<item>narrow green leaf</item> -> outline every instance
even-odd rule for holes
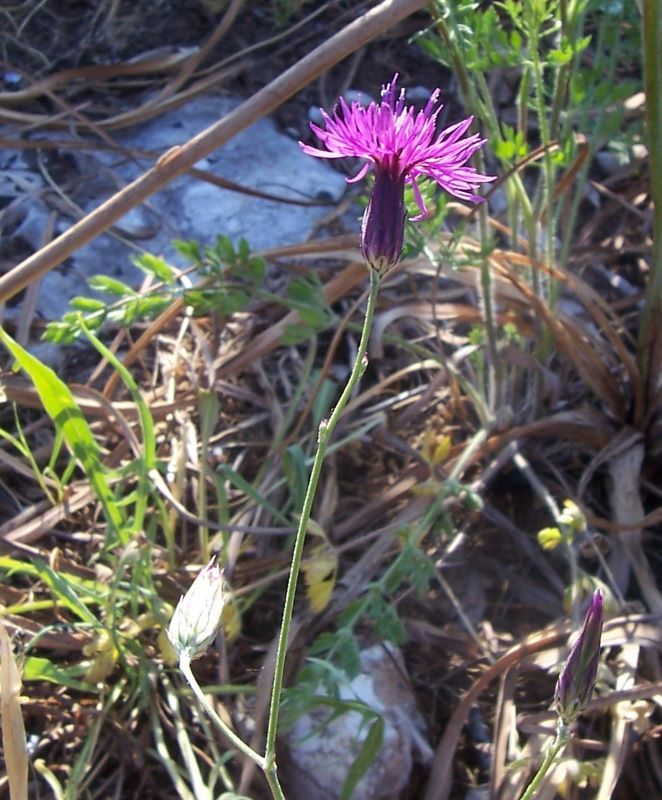
[[[132,258],[132,263],[139,268],[146,272],[154,275],[160,280],[169,285],[174,282],[174,271],[170,265],[168,265],[164,259],[148,252],[145,252]]]
[[[282,462],[282,470],[288,484],[294,508],[300,509],[303,503],[308,479],[308,471],[306,465],[305,454],[299,442],[289,446],[283,455]]]
[[[108,484],[102,467],[99,448],[68,386],[48,367],[14,341],[4,330],[0,327],[0,339],[32,381],[39,396],[45,411],[63,435],[65,440],[80,463],[96,495],[103,507],[107,522],[116,533],[120,534],[124,526],[124,519],[115,502],[114,496]]]
[[[36,559],[35,564],[39,577],[51,590],[61,605],[65,606],[84,623],[94,627],[99,626],[99,621],[86,604],[77,594],[73,584],[63,575],[58,574],[40,559]]]
[[[86,665],[81,665],[62,668],[45,658],[29,655],[24,659],[23,676],[23,681],[47,681],[59,685],[87,692],[94,691],[94,687],[77,679],[84,674],[87,669]]]
[[[381,716],[377,716],[372,723],[358,755],[349,770],[341,791],[340,800],[350,800],[354,791],[362,777],[367,771],[374,761],[383,743],[384,731],[384,722]]]
[[[217,471],[224,475],[233,485],[252,499],[282,524],[286,526],[291,522],[274,506],[264,497],[247,481],[238,473],[226,464],[221,464],[217,467]]]
[[[96,275],[88,278],[88,285],[93,289],[120,297],[133,296],[137,294],[132,288],[123,282],[106,275]]]
[[[227,235],[217,236],[213,251],[217,258],[223,263],[229,265],[233,264],[236,260],[237,254],[233,245],[230,239]]]
[[[242,261],[247,261],[250,256],[250,247],[246,239],[242,237],[239,239],[237,251],[238,258]]]
[[[70,305],[77,310],[84,312],[90,312],[105,311],[107,307],[103,301],[89,297],[77,296],[70,301]]]
[[[200,265],[202,262],[202,256],[199,245],[198,243],[192,240],[185,240],[175,239],[173,242],[173,246],[178,253],[195,265]]]

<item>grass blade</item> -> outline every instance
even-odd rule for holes
[[[27,800],[28,760],[25,731],[20,705],[21,678],[13,656],[9,636],[4,625],[0,621],[0,705],[2,720],[2,739],[5,765],[10,788],[10,800]]]
[[[78,406],[71,391],[55,372],[15,342],[4,330],[0,327],[0,340],[11,353],[21,368],[28,374],[34,385],[46,412],[63,435],[65,440],[80,463],[94,491],[102,505],[109,528],[126,544],[125,520],[117,505],[102,468],[99,449],[87,423]]]

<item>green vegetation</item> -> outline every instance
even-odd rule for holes
[[[659,724],[660,567],[644,531],[659,523],[662,226],[661,3],[528,0],[491,3],[434,0],[410,41],[396,44],[450,87],[441,96],[452,123],[459,105],[474,116],[471,130],[488,140],[472,161],[478,171],[498,178],[481,190],[489,201],[475,206],[458,202],[429,181],[421,187],[430,215],[406,226],[403,260],[390,274],[357,273],[360,250],[341,235],[283,253],[259,253],[219,232],[208,242],[176,241],[177,262],[144,252],[133,261],[149,279],[142,290],[100,274],[61,320],[47,324],[43,337],[83,365],[55,371],[33,353],[8,322],[0,331],[8,371],[0,381],[7,402],[0,418],[4,552],[0,557],[0,621],[11,635],[26,704],[20,705],[32,750],[27,782],[62,799],[103,797],[112,778],[127,799],[143,771],[145,796],[234,800],[289,796],[278,751],[302,716],[323,708],[318,735],[349,714],[359,719],[355,759],[339,782],[341,800],[361,799],[356,790],[378,761],[390,722],[386,710],[342,693],[363,670],[362,653],[370,643],[387,642],[403,651],[407,675],[422,708],[433,758],[420,769],[410,795],[432,800],[463,796],[474,786],[519,799],[541,764],[560,796],[654,796],[657,762],[651,754]],[[604,598],[606,620],[596,700],[582,705],[577,748],[553,736],[552,688],[569,639],[597,588]],[[178,599],[214,554],[224,569],[224,600],[217,642],[191,668],[166,635]],[[276,2],[270,8],[279,37],[307,11],[305,2]],[[489,724],[492,758],[482,762],[468,722],[471,712]],[[6,757],[13,797],[27,797],[22,764]],[[17,695],[14,673],[0,671],[2,697]],[[409,218],[418,216],[417,198],[409,185],[404,196]],[[635,724],[641,750],[634,755],[629,734]]]

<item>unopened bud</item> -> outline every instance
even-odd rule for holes
[[[601,593],[598,589],[594,594],[579,635],[568,656],[557,681],[555,695],[555,701],[557,712],[563,724],[567,725],[574,721],[587,707],[595,686],[600,654],[600,645],[603,621],[603,602]]]
[[[214,639],[219,626],[225,600],[223,571],[213,558],[200,572],[186,594],[180,598],[167,631],[169,640],[180,656],[192,660],[202,655]]]
[[[361,251],[367,266],[383,275],[399,263],[401,257],[404,239],[405,211],[404,199],[405,177],[398,166],[396,158],[394,163],[376,163],[375,168],[375,183],[363,218],[361,234]]]
[[[558,527],[548,527],[540,530],[537,535],[538,541],[541,547],[545,550],[551,550],[556,548],[563,540],[562,534]]]

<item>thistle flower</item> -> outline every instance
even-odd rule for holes
[[[579,635],[568,656],[557,681],[555,695],[555,701],[557,712],[562,723],[567,725],[574,721],[587,707],[595,686],[600,653],[600,644],[603,620],[603,603],[601,591],[596,589]]]
[[[383,87],[381,103],[372,102],[367,108],[355,101],[349,106],[342,97],[330,116],[322,109],[324,128],[311,123],[311,128],[327,150],[300,143],[305,153],[317,157],[330,159],[348,157],[364,158],[367,162],[349,182],[355,182],[364,177],[372,166],[375,172],[375,183],[362,221],[361,242],[362,254],[368,266],[383,274],[398,263],[403,245],[405,216],[404,191],[406,184],[411,184],[420,213],[413,220],[421,219],[428,213],[417,182],[423,176],[431,178],[450,194],[460,199],[476,202],[483,200],[475,192],[479,184],[495,180],[479,173],[465,162],[486,142],[477,134],[462,138],[472,123],[472,116],[437,133],[436,122],[442,105],[438,104],[439,90],[433,92],[423,110],[416,112],[413,106],[405,106],[405,90],[397,92],[397,73],[390,83]]]
[[[180,598],[167,631],[169,640],[181,658],[192,660],[202,655],[213,640],[216,634],[225,602],[225,590],[222,570],[213,558],[200,572],[186,594]]]

